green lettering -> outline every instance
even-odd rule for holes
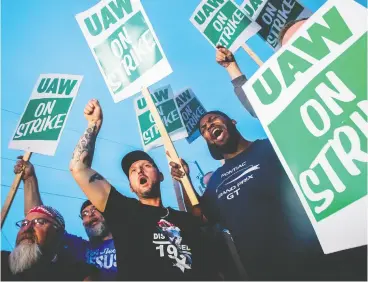
[[[59,87],[58,94],[63,94],[64,90],[65,91],[65,95],[69,95],[76,84],[77,82],[77,80],[72,80],[74,81],[69,80],[61,79],[60,85]]]
[[[203,11],[206,17],[207,18],[214,10],[212,7],[206,4],[204,4],[203,7]]]
[[[49,84],[51,79],[49,78],[46,79],[44,78],[43,77],[37,89],[38,94],[39,93],[41,93],[45,92]]]
[[[164,101],[168,99],[168,89],[166,88],[167,89],[159,90],[159,91],[154,93],[154,95],[156,99],[156,101],[160,102]]]
[[[116,19],[111,13],[106,6],[101,9],[101,13],[104,29],[107,30],[111,24],[115,24],[117,21]]]
[[[118,18],[121,19],[123,18],[125,14],[129,14],[132,13],[132,6],[130,0],[116,0],[116,4],[113,0],[109,4],[110,7]]]
[[[219,5],[220,4],[224,3],[224,0],[209,0],[206,2],[212,6],[212,7],[217,8]]]
[[[278,98],[281,93],[282,88],[280,82],[270,68],[269,68],[262,74],[263,80],[267,83],[268,87],[271,91],[271,93],[268,92],[265,88],[265,87],[259,79],[256,80],[252,86],[255,92],[262,104],[267,105],[272,103]]]
[[[315,23],[307,30],[311,40],[307,39],[303,37],[299,37],[292,45],[309,55],[316,59],[320,60],[330,53],[330,51],[323,38],[330,40],[335,43],[340,44],[344,43],[344,42],[353,35],[351,31],[338,11],[336,7],[332,7],[323,17],[328,27]]]
[[[51,83],[49,87],[46,92],[46,93],[50,93],[50,92],[54,94],[58,93],[57,92],[57,90],[59,79],[57,78],[55,78]]]
[[[92,24],[91,18],[87,17],[84,21],[87,27],[89,32],[92,36],[96,36],[100,34],[102,31],[102,26],[100,21],[97,15],[98,14],[93,14],[92,17],[94,24]]]
[[[292,51],[286,50],[277,58],[279,66],[285,82],[286,87],[289,87],[295,80],[295,78],[296,74],[300,72],[303,73],[307,70],[312,66],[312,64],[291,52]]]

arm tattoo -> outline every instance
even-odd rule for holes
[[[81,137],[73,153],[71,162],[70,167],[72,169],[77,167],[82,168],[84,168],[91,167],[95,146],[95,144],[97,136],[97,129],[96,124],[93,124],[89,126]]]
[[[104,179],[100,174],[96,173],[92,175],[89,179],[89,183],[91,183],[97,180],[104,180]]]

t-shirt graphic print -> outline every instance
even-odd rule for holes
[[[185,270],[191,269],[192,261],[192,255],[190,249],[187,245],[182,244],[182,238],[180,233],[181,229],[168,221],[164,219],[160,219],[157,223],[157,228],[159,232],[154,234],[153,238],[154,238],[153,242],[156,246],[156,250],[158,250],[160,257],[169,257],[173,262],[173,266],[178,267],[184,274]]]

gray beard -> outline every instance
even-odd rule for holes
[[[11,253],[9,257],[9,266],[12,273],[15,274],[20,273],[26,270],[31,268],[33,266],[38,262],[39,262],[42,256],[42,253],[39,247],[36,243],[30,244],[24,244],[20,243]]]
[[[107,236],[109,233],[109,231],[105,223],[103,222],[99,222],[99,223],[92,227],[85,227],[86,232],[89,238],[92,239],[95,237],[99,237],[101,238]]]

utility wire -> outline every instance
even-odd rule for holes
[[[12,250],[14,248],[13,245],[12,245],[3,231],[2,229],[2,232],[1,232],[7,242],[11,248]]]
[[[82,198],[73,196],[69,196],[61,194],[54,193],[48,192],[40,191],[41,194],[45,194],[50,195],[62,197],[74,199],[77,199],[85,201],[86,199],[87,198]],[[10,188],[11,186],[10,185],[2,184],[1,185],[1,186],[8,187]],[[25,189],[21,187],[17,188],[20,190],[24,190]]]
[[[55,170],[66,172],[70,173],[70,171],[66,169],[57,168],[43,165],[37,164],[32,162],[33,165],[36,166],[50,169]],[[128,184],[129,183],[125,180],[116,180],[109,178],[106,177],[104,178],[110,182],[122,182],[126,184]],[[1,157],[1,159],[7,160],[15,162],[19,161],[17,160],[12,159],[5,157]]]
[[[131,148],[136,150],[139,149],[139,148],[132,145],[120,142],[106,138],[99,136],[97,136],[97,139],[105,140],[106,141],[117,144],[130,147]],[[13,111],[2,108],[1,109],[1,110],[7,112],[17,115],[21,115],[22,114]],[[64,129],[70,131],[75,132],[81,134],[81,132],[77,130],[69,128],[66,128]]]

